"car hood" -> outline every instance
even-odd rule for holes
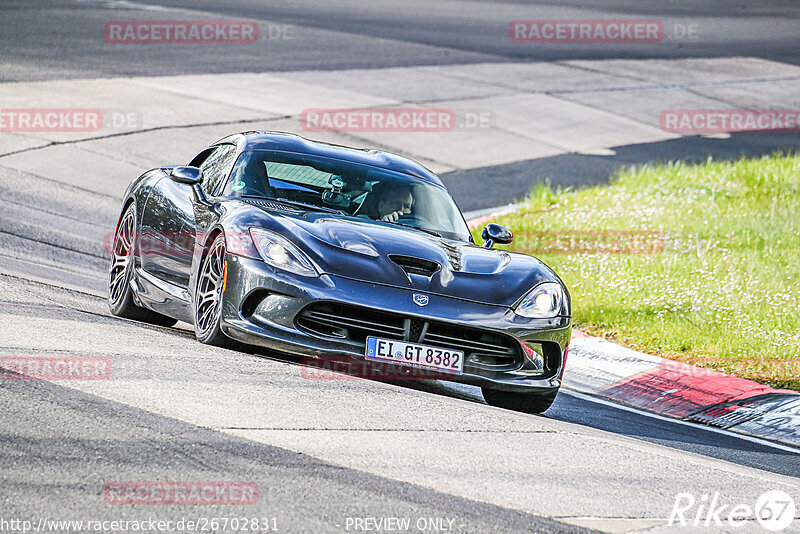
[[[271,223],[264,226],[279,232],[290,239],[304,251],[323,273],[402,288],[495,305],[512,306],[533,287],[545,281],[560,281],[553,271],[535,257],[501,250],[483,248],[470,243],[437,237],[424,232],[391,224],[332,214],[310,213],[291,215],[271,212]],[[428,275],[415,272],[421,266],[424,271],[436,270]]]

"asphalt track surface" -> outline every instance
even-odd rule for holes
[[[793,65],[799,65],[797,28],[800,23],[800,10],[792,0],[719,4],[700,0],[681,2],[606,2],[478,1],[450,0],[433,2],[393,0],[364,1],[356,0],[268,2],[257,0],[208,1],[104,0],[37,1],[7,0],[0,5],[0,49],[3,53],[0,81],[28,81],[141,76],[250,72],[333,71],[345,69],[473,64],[487,62],[553,62],[599,59],[761,58]],[[614,147],[614,154],[563,154],[443,174],[443,179],[464,212],[470,212],[509,203],[525,196],[534,182],[546,179],[556,186],[575,187],[606,182],[616,168],[654,161],[703,161],[707,158],[738,158],[800,148],[800,136],[794,133],[739,133],[723,138],[692,137]],[[100,30],[107,21],[121,19],[258,20],[261,45],[189,46],[115,46],[100,41]],[[662,42],[641,44],[557,44],[534,46],[509,41],[508,22],[519,19],[608,19],[655,19],[664,24],[665,36]],[[483,186],[488,179],[494,184],[490,189]]]
[[[610,532],[660,527],[677,492],[696,487],[697,493],[752,485],[755,497],[763,490],[782,488],[800,498],[800,456],[788,450],[691,425],[679,424],[564,392],[545,416],[526,416],[486,407],[478,390],[439,383],[387,384],[360,380],[351,391],[298,379],[296,360],[272,354],[214,353],[192,342],[192,334],[185,328],[154,328],[110,317],[102,300],[107,255],[102,243],[118,217],[119,199],[97,192],[92,176],[82,189],[3,169],[0,179],[0,311],[5,325],[0,341],[2,355],[111,354],[120,365],[121,388],[32,381],[0,382],[0,449],[5,467],[0,474],[0,518],[142,518],[149,510],[102,505],[102,486],[110,480],[256,480],[261,494],[258,515],[276,517],[282,532],[344,531],[347,517],[451,518],[462,532],[578,532],[580,523]],[[798,64],[796,28],[800,11],[792,1],[718,7],[706,2],[636,4],[617,2],[453,2],[194,2],[187,12],[184,3],[91,0],[72,2],[4,2],[0,9],[0,80],[21,81],[189,73],[251,72],[464,64],[479,62],[615,58],[756,56]],[[119,18],[207,18],[220,17],[255,18],[310,33],[266,57],[246,48],[103,50],[87,35],[119,12]],[[520,48],[500,38],[513,18],[654,18],[706,28],[699,42],[676,41],[673,46]],[[547,168],[549,174],[574,181],[575,169],[585,169],[585,184],[603,182],[616,164],[686,156],[698,160],[709,154],[733,157],[798,146],[797,136],[740,135],[725,139],[693,139],[629,148],[612,159],[573,154],[482,170],[510,178],[501,188],[526,190],[531,169]],[[453,446],[454,464],[416,457],[419,464],[386,466],[377,459],[386,448],[371,449],[369,443],[402,448],[403,440],[384,435]],[[499,465],[493,477],[475,464],[497,462],[478,454],[504,442],[525,444],[527,439],[548,464],[535,471],[528,449],[515,451],[526,459]],[[250,514],[253,509],[158,509],[151,514],[164,518]],[[444,179],[472,199],[480,182],[466,170]],[[651,503],[607,503],[609,493],[630,498],[632,485]],[[509,197],[485,193],[470,209],[491,208]],[[525,476],[537,496],[506,495],[506,488],[526,488]],[[241,392],[203,406],[219,387]],[[355,404],[387,410],[380,414],[356,411]],[[191,376],[195,356],[207,376]],[[353,414],[336,413],[336,401]],[[200,411],[180,410],[184,402]],[[685,472],[670,480],[670,470]]]
[[[71,2],[6,0],[0,8],[4,19],[0,47],[4,52],[3,80],[33,80],[135,75],[310,70],[337,70],[360,67],[375,68],[416,65],[467,64],[482,61],[560,61],[571,59],[714,57],[754,56],[797,64],[798,5],[790,0],[717,4],[700,0],[680,2],[569,1],[486,1],[447,0],[439,2],[388,0],[363,1],[353,0],[266,2],[258,0],[196,0],[190,3],[176,0],[80,0]],[[295,26],[303,39],[274,40],[273,54],[246,45],[198,51],[186,48],[170,50],[134,48],[111,50],[97,46],[96,29],[114,18],[118,18],[165,19],[195,17],[199,19],[232,18]],[[508,40],[508,22],[519,19],[590,19],[594,18],[657,19],[665,23],[666,42],[622,46],[613,43],[604,46],[569,44],[547,47],[521,46]],[[695,28],[694,37],[669,39],[671,26]]]

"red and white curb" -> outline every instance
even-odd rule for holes
[[[748,435],[800,447],[800,393],[788,390],[780,390],[708,369],[701,368],[638,352],[599,338],[586,336],[577,331],[571,342],[567,367],[563,380],[566,387],[640,409],[686,421],[705,424]]]
[[[705,424],[743,434],[773,441],[800,448],[800,393],[788,390],[780,390],[708,369],[693,366],[628,349],[601,338],[587,336],[579,331],[574,331],[563,381],[565,387],[661,415],[686,421]],[[482,225],[502,213],[498,212],[468,221],[471,227]]]

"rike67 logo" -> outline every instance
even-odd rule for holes
[[[753,525],[754,520],[764,529],[777,532],[786,529],[795,520],[796,508],[793,498],[784,491],[772,490],[764,493],[756,501],[754,506],[747,504],[734,504],[722,502],[718,492],[702,495],[699,499],[689,493],[678,493],[668,521],[668,526],[715,527],[731,527],[735,529],[749,524]]]

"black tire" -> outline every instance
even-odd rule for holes
[[[136,215],[134,206],[132,203],[124,212],[117,229],[111,251],[112,257],[108,281],[108,303],[111,313],[116,316],[156,325],[170,327],[177,323],[177,320],[138,306],[134,303],[133,292],[130,283],[133,272],[133,247],[136,230]]]
[[[199,267],[195,295],[193,301],[193,308],[196,338],[202,343],[215,346],[232,348],[238,345],[220,330],[220,321],[222,309],[224,266],[226,249],[224,234],[218,234],[209,247]]]
[[[558,392],[538,393],[518,393],[482,388],[483,397],[489,405],[511,410],[533,414],[539,414],[545,412],[553,403]]]

